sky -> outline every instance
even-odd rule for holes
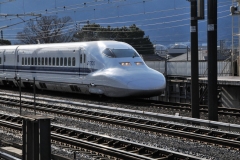
[[[76,28],[76,25],[81,28],[88,21],[91,23],[96,23],[102,26],[121,27],[125,26],[127,27],[134,24],[145,32],[145,36],[148,36],[153,44],[162,44],[167,45],[182,42],[190,42],[190,3],[186,0],[0,0],[0,11],[2,16],[0,18],[0,27],[3,31],[3,38],[10,40],[13,44],[17,42],[16,36],[18,32],[22,31],[26,23],[30,19],[36,19],[36,16],[29,16],[29,14],[40,14],[43,16],[55,15],[59,17],[70,16],[73,20],[72,24],[68,27]],[[232,17],[230,14],[229,8],[232,4],[232,0],[218,0],[218,39],[230,42],[232,38]],[[205,20],[199,21],[199,43],[206,43],[207,39],[207,0],[205,0]],[[25,14],[25,16],[15,16],[18,14]],[[235,20],[238,17],[234,17]]]

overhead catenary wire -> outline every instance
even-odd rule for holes
[[[178,22],[183,21],[189,20],[189,18],[185,18],[187,19],[182,19],[178,20],[165,22],[157,23],[142,25],[138,25],[137,27],[149,26],[156,25],[166,24]],[[81,21],[81,22],[79,21],[75,21],[77,22],[69,22],[63,24],[71,24],[74,25],[78,23],[87,23],[87,21],[85,22]],[[164,19],[169,17],[173,17],[187,14],[185,13],[183,14],[179,14],[174,16],[170,16],[160,17],[160,19]],[[220,13],[229,12],[227,11],[229,10],[224,10],[226,11],[217,12]],[[49,25],[41,25],[44,26],[48,26],[55,25],[57,24],[53,24]],[[228,14],[227,16],[222,17],[218,17],[220,18],[218,19],[230,16]],[[206,22],[206,20],[202,21],[199,22],[201,23]],[[120,28],[118,27],[110,27],[113,28]],[[24,29],[22,28],[14,28],[17,29]],[[146,19],[142,20],[140,21],[145,21]],[[130,21],[134,23],[136,21]],[[64,23],[59,23],[56,25],[60,24],[62,24]],[[89,28],[88,27],[85,26],[85,28]],[[109,24],[107,23],[103,23],[104,24]],[[25,27],[23,28],[27,28],[29,27]],[[94,28],[94,27],[90,27],[90,28]],[[99,24],[103,24],[101,23],[99,23]],[[96,27],[96,28],[100,28],[98,27]],[[118,23],[120,22],[115,22]],[[116,23],[111,23],[114,24]],[[11,30],[13,29],[8,29]],[[129,25],[128,27],[130,27]],[[8,30],[7,28],[6,30]],[[113,30],[112,32],[114,32]]]
[[[154,30],[154,29],[147,29],[146,30],[144,29],[144,31]],[[120,23],[129,23],[127,21],[125,22],[123,21],[123,22],[120,22]],[[181,25],[179,25],[179,28],[180,26],[186,26],[183,24],[183,25],[181,24]],[[113,25],[117,23],[119,23],[119,22],[116,22],[116,23],[110,23],[113,24]],[[171,27],[165,27],[166,30],[167,28],[171,28]],[[128,16],[132,16],[134,14],[128,15]],[[163,29],[163,28],[159,28],[157,29],[158,30],[158,29]],[[155,25],[160,25],[160,24],[155,24]],[[154,25],[154,23],[152,25]],[[174,28],[175,26],[173,26]],[[146,13],[145,13],[146,14]],[[143,21],[144,22],[144,21]],[[188,24],[187,25],[188,25]],[[138,26],[138,25],[137,25]],[[147,25],[146,26],[147,26]],[[150,26],[150,25],[149,25]],[[12,30],[12,29],[11,29]],[[156,30],[156,29],[155,30]]]

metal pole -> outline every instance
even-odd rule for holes
[[[20,115],[22,115],[22,111],[21,98],[21,77],[19,77],[19,91],[20,105]]]
[[[217,0],[208,0],[208,34],[207,38],[208,46],[207,45],[208,51],[208,114],[209,120],[218,121],[218,111],[217,92]]]
[[[232,15],[232,45],[231,58],[231,73],[232,71],[231,75],[234,76],[234,71],[233,62],[234,48],[234,18]],[[232,1],[232,7],[233,5],[233,0]]]
[[[192,113],[192,117],[195,118],[200,118],[199,107],[199,87],[198,78],[199,74],[198,63],[198,27],[197,8],[197,0],[191,0],[191,30],[190,28],[191,34],[191,97]]]
[[[36,116],[36,93],[35,89],[36,91],[35,86],[35,76],[33,79],[33,83],[34,97],[34,113]]]

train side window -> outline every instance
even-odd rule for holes
[[[60,66],[63,66],[63,58],[61,56],[60,61]]]
[[[68,57],[68,66],[71,66],[71,57]]]
[[[84,54],[84,63],[86,63],[86,54]]]
[[[51,57],[49,57],[49,65],[51,65]]]
[[[58,61],[56,61],[56,65],[59,66],[59,59],[58,56],[56,60]]]
[[[24,57],[22,57],[22,65],[24,65]]]
[[[42,57],[41,65],[44,65],[44,58]]]
[[[27,65],[27,57],[25,57],[25,65]]]
[[[32,56],[31,61],[31,65],[34,65],[34,58]]]
[[[52,65],[55,66],[55,57],[53,57],[53,61]]]
[[[45,65],[48,65],[48,59],[49,58],[45,57]]]
[[[30,65],[30,57],[28,57],[28,65]]]
[[[64,61],[64,66],[67,66],[67,58],[65,56]]]
[[[73,57],[72,60],[72,66],[75,66],[75,57]]]
[[[82,53],[80,56],[80,63],[82,63]]]
[[[37,65],[37,58],[35,56],[35,65]]]
[[[0,56],[0,64],[2,64],[2,58]]]
[[[38,59],[38,65],[41,65],[41,61],[39,56]]]

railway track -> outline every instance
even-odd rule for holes
[[[101,112],[95,111],[90,111],[87,109],[82,109],[70,107],[66,107],[46,104],[37,102],[36,104],[36,108],[38,111],[73,117],[85,119],[102,123],[107,123],[136,129],[137,130],[144,130],[144,131],[164,134],[190,139],[207,143],[217,145],[225,146],[240,149],[240,134],[214,130],[206,128],[201,128],[194,126],[187,126],[183,124],[179,124],[168,122],[161,122],[157,121],[138,118],[134,118],[126,116],[119,116],[115,114],[109,114]],[[3,103],[7,105],[14,105],[19,108],[19,103],[17,100],[5,99],[0,99],[0,103]],[[27,101],[22,101],[22,107],[33,110],[34,106],[33,102]],[[6,119],[6,114],[1,118]]]
[[[87,150],[91,150],[98,154],[102,156],[110,157],[114,157],[119,159],[138,160],[142,159],[146,160],[169,159],[175,159],[179,160],[184,159],[195,160],[202,159],[197,157],[176,152],[166,150],[158,148],[151,147],[144,145],[118,139],[109,137],[110,136],[104,136],[97,134],[92,133],[64,127],[57,125],[51,125],[51,139],[52,143],[59,144],[67,146],[70,146],[76,150],[80,150],[83,148]],[[12,130],[22,131],[21,118],[11,116],[1,115],[0,126],[8,128]]]
[[[180,103],[168,102],[152,100],[138,99],[114,99],[109,100],[113,103],[132,105],[138,105],[155,108],[161,108],[175,110],[179,110],[184,111],[191,112],[191,104],[187,103]],[[231,108],[221,107],[219,105],[218,110],[218,114],[220,115],[224,115],[240,117],[240,109],[235,108]],[[204,105],[200,105],[199,111],[203,113],[208,113],[208,106]],[[0,95],[4,96],[5,95],[9,95],[13,97],[19,97],[19,95],[17,94],[9,94],[2,92],[0,92]],[[110,101],[108,100],[104,99],[100,99],[104,102],[105,101]],[[91,99],[89,95],[86,99]],[[95,98],[93,101],[100,100]],[[73,96],[75,97],[76,95],[75,93]],[[27,97],[30,98],[30,97],[31,96]],[[57,92],[56,94],[58,94]],[[70,95],[72,96],[72,94]]]

